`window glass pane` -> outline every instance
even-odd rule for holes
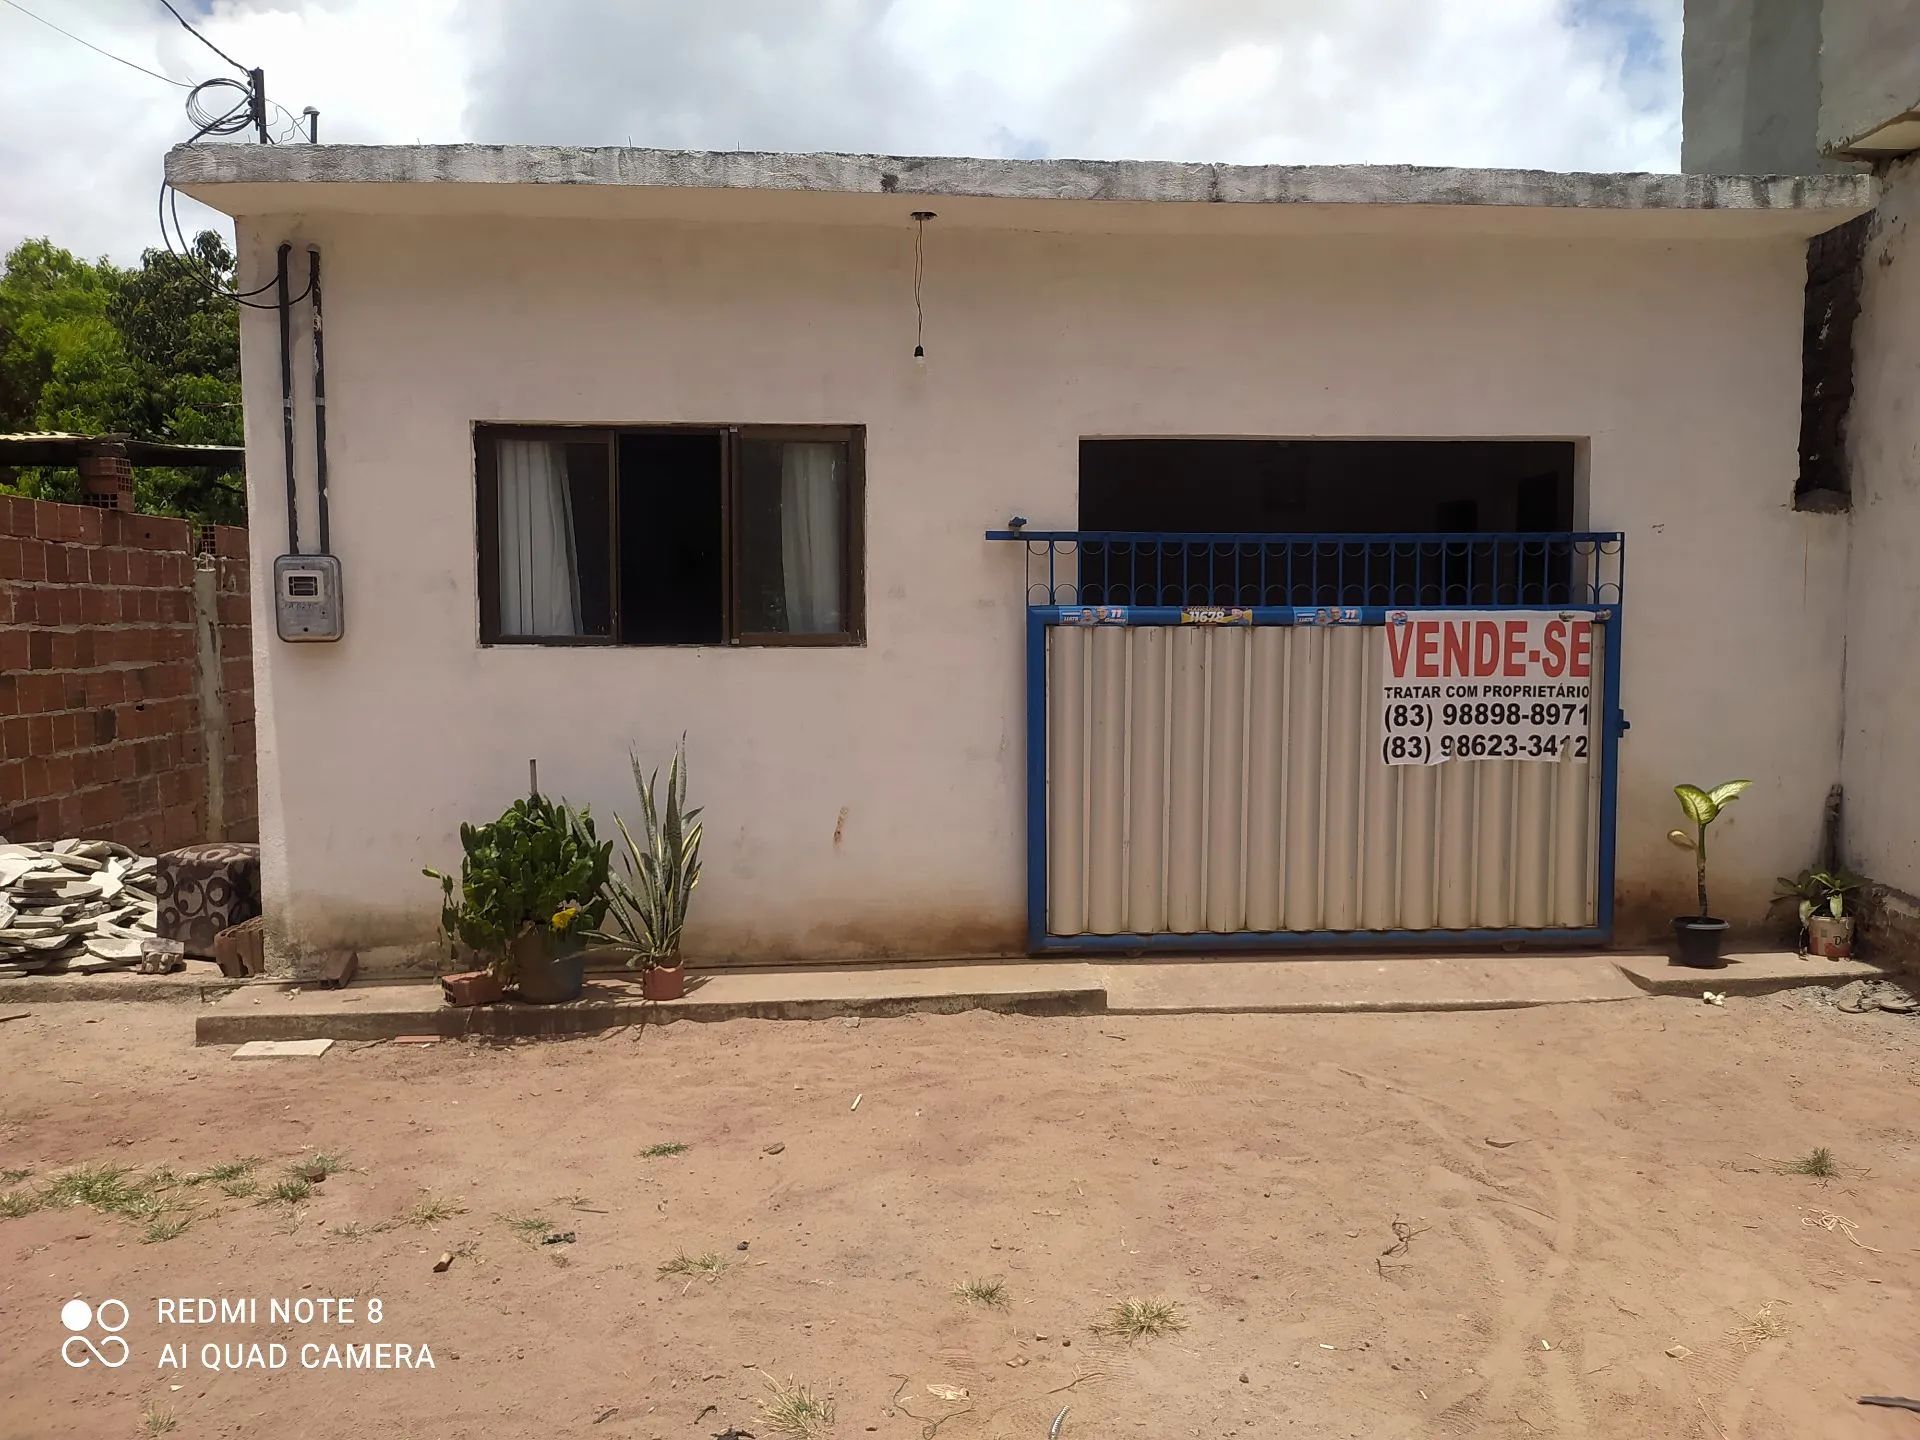
[[[725,640],[724,598],[726,591],[722,437],[718,431],[673,431],[624,432],[618,440],[619,529],[618,544],[621,641],[630,644],[718,644]]]
[[[746,439],[740,443],[738,629],[742,633],[836,634],[847,630],[848,445],[844,442]]]
[[[610,635],[607,448],[604,439],[570,441],[503,438],[495,440],[498,630],[502,637],[604,637]]]

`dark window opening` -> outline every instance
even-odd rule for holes
[[[1126,541],[1083,541],[1077,563],[1080,604],[1215,604],[1224,589],[1243,604],[1312,606],[1329,605],[1525,604],[1567,602],[1573,598],[1575,552],[1568,541],[1436,541],[1420,537],[1506,534],[1563,536],[1573,525],[1575,448],[1573,441],[1446,441],[1147,439],[1086,439],[1080,446],[1079,528],[1083,531],[1216,536],[1352,536],[1346,542],[1209,540],[1148,551]]]
[[[857,427],[697,427],[541,428],[480,425],[475,429],[482,643],[843,645],[864,643],[861,432]]]
[[[1801,424],[1794,506],[1804,510],[1837,511],[1849,508],[1849,485],[1845,432],[1854,387],[1853,334],[1860,307],[1865,244],[1871,216],[1862,216],[1812,238],[1808,245],[1803,319]]]
[[[721,432],[662,432],[625,433],[618,437],[620,586],[623,644],[718,644],[724,640],[723,438]]]

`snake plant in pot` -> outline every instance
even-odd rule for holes
[[[1669,832],[1669,841],[1695,853],[1698,906],[1698,915],[1677,917],[1673,921],[1677,963],[1698,968],[1720,968],[1726,963],[1720,947],[1730,924],[1710,914],[1707,885],[1707,828],[1719,817],[1724,808],[1752,784],[1750,780],[1734,780],[1706,789],[1689,784],[1676,785],[1675,791],[1684,812],[1696,829],[1692,835],[1679,828]]]
[[[684,975],[679,949],[692,894],[700,874],[701,810],[686,808],[685,736],[670,762],[664,797],[656,798],[658,771],[644,775],[637,754],[629,757],[642,812],[642,838],[638,842],[616,812],[615,821],[624,842],[620,871],[610,874],[607,886],[607,925],[593,936],[627,952],[629,967],[642,969],[643,996],[650,1000],[679,999],[684,993]]]
[[[488,968],[502,983],[514,985],[522,999],[540,1004],[577,999],[581,991],[584,966],[583,941],[604,918],[611,842],[598,842],[589,813],[535,794],[517,801],[494,822],[460,826],[463,855],[458,877],[428,867],[424,873],[442,884],[442,932],[487,961]]]

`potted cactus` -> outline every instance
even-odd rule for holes
[[[1847,896],[1861,887],[1864,878],[1840,868],[1829,870],[1805,869],[1794,878],[1780,877],[1773,905],[1794,904],[1798,912],[1801,951],[1833,959],[1851,958],[1856,918],[1847,912]]]
[[[1752,784],[1750,780],[1735,780],[1707,789],[1688,784],[1677,785],[1674,790],[1686,815],[1695,827],[1693,835],[1679,828],[1669,832],[1668,839],[1681,848],[1693,850],[1696,860],[1698,915],[1675,917],[1672,923],[1676,942],[1675,960],[1678,964],[1700,968],[1720,968],[1726,964],[1721,948],[1729,923],[1710,914],[1707,884],[1707,832],[1724,808]]]
[[[428,867],[424,873],[442,883],[442,930],[448,938],[485,959],[493,976],[515,988],[523,1001],[552,1004],[579,998],[584,970],[583,941],[604,918],[611,843],[598,843],[589,814],[535,793],[514,803],[495,822],[461,826],[463,856],[457,884],[454,876]]]
[[[644,843],[638,842],[618,815],[614,817],[625,845],[621,858],[621,871],[610,874],[607,886],[607,925],[593,935],[626,953],[628,967],[642,970],[643,996],[650,1000],[679,999],[684,993],[684,972],[678,951],[692,893],[700,876],[701,810],[686,808],[685,736],[671,760],[664,797],[656,799],[657,771],[644,776],[637,755],[630,755],[631,768],[642,809]]]

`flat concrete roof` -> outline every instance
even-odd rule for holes
[[[436,145],[397,146],[201,144],[175,147],[166,158],[166,177],[184,192],[232,215],[314,212],[516,214],[897,224],[911,208],[935,209],[944,222],[1027,229],[1270,229],[1279,214],[1350,222],[1361,212],[1453,211],[1510,230],[1518,212],[1538,213],[1585,231],[1625,219],[1634,229],[1671,233],[1816,233],[1873,207],[1877,183],[1867,175],[1753,176],[1565,172],[1401,166],[1253,166],[1153,161],[1034,160],[532,146]],[[1201,209],[1219,220],[1197,221]]]

